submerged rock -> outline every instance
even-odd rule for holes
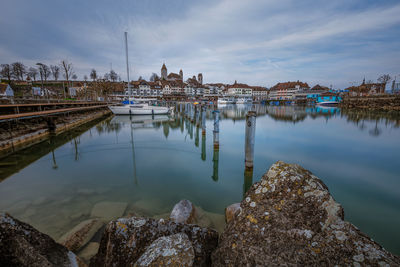
[[[90,219],[80,223],[68,232],[61,237],[58,242],[66,247],[70,250],[74,252],[79,251],[82,247],[86,245],[96,233],[104,224],[98,219]]]
[[[373,266],[400,266],[400,258],[388,252],[350,223],[344,220],[343,208],[333,199],[324,183],[310,172],[297,165],[288,164],[283,162],[276,162],[262,178],[260,182],[253,184],[240,205],[243,210],[236,215],[235,220],[230,220],[220,238],[219,244],[212,256],[213,266],[254,266],[258,265],[329,266],[364,266],[368,265]]]
[[[102,202],[96,203],[92,209],[91,213],[91,217],[96,217],[101,219],[106,222],[108,222],[114,219],[121,217],[124,213],[126,209],[127,205],[127,203],[121,202],[111,202],[106,201]]]
[[[188,267],[193,266],[194,257],[195,257],[194,251],[191,243],[187,235],[183,233],[179,233],[174,235],[160,237],[153,242],[140,257],[135,264],[136,267],[152,266],[156,267],[161,266],[165,266]]]
[[[5,213],[0,213],[0,266],[87,266],[75,254],[63,246],[57,243],[49,236],[38,231],[29,225],[18,220]]]
[[[194,266],[209,266],[211,263],[211,254],[218,244],[218,234],[216,231],[194,225],[183,224],[161,219],[157,220],[146,218],[130,217],[132,218],[123,218],[113,221],[108,224],[102,237],[98,254],[90,261],[90,266],[128,266],[134,264],[146,250],[149,245],[157,239],[163,236],[173,235],[179,233],[183,233],[187,235],[193,247],[195,256],[194,262]]]
[[[170,215],[170,219],[178,223],[186,223],[191,224],[189,223],[194,223],[195,217],[195,208],[193,204],[188,200],[182,200],[179,202],[174,206],[172,211]]]
[[[240,203],[236,203],[229,205],[225,210],[225,219],[226,223],[229,223],[237,214],[240,210]]]
[[[92,257],[97,254],[99,247],[100,244],[97,242],[89,242],[78,254],[78,256],[86,262],[89,262]]]

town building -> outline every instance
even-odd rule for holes
[[[395,78],[392,83],[391,90],[392,94],[400,94],[400,82],[396,82]]]
[[[251,97],[253,93],[253,88],[247,84],[237,83],[237,81],[235,81],[235,83],[227,86],[227,95],[231,96],[246,97]]]
[[[385,83],[365,83],[365,78],[360,86],[353,86],[346,88],[350,96],[366,96],[384,94],[385,92]]]
[[[278,83],[269,89],[269,99],[274,100],[291,100],[295,99],[297,93],[309,90],[310,88],[307,83],[303,83],[303,82],[298,81],[296,82],[292,82]]]
[[[254,86],[252,87],[253,91],[253,99],[256,100],[264,100],[268,98],[268,92],[267,88],[259,86]]]
[[[5,83],[0,83],[0,97],[12,97],[14,96],[14,92],[10,85]]]

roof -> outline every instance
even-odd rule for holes
[[[174,73],[170,73],[169,75],[168,73],[167,79],[180,79],[181,81],[182,77],[178,74]]]
[[[367,93],[374,87],[379,90],[384,91],[385,89],[385,84],[381,83],[369,83],[365,84],[362,84],[358,86],[352,86],[345,89],[349,91],[354,91],[358,92]]]
[[[165,64],[164,62],[161,69],[163,70],[164,68],[166,70],[167,69]]]
[[[322,86],[318,84],[316,85],[312,88],[310,89],[313,90],[329,90],[329,88],[325,86]]]
[[[227,85],[228,90],[230,88],[247,88],[252,89],[253,87],[246,84],[238,83],[235,81],[235,83],[231,85]]]
[[[308,84],[299,81],[295,82],[292,82],[278,83],[269,89],[272,90],[286,90],[291,88],[295,88],[297,84],[298,85],[302,88],[310,88]]]

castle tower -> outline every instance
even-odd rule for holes
[[[198,82],[201,84],[203,84],[203,77],[202,73],[199,73],[198,76]]]
[[[164,62],[161,69],[161,79],[166,80],[168,75],[167,68]]]
[[[180,75],[182,82],[183,80],[183,73],[182,69],[180,69],[179,73],[179,77]]]

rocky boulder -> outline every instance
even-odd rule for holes
[[[260,182],[253,184],[240,205],[242,209],[235,218],[228,223],[223,234],[221,235],[218,247],[212,256],[213,266],[251,266],[264,265],[275,266],[279,265],[300,266],[368,266],[396,266],[400,265],[399,257],[392,255],[350,223],[344,220],[344,213],[342,207],[333,199],[324,183],[310,172],[297,165],[288,164],[283,162],[276,162],[262,178]]]
[[[52,238],[45,234],[41,233],[29,225],[18,220],[5,213],[0,213],[0,266],[86,266],[75,254],[63,246],[55,242]]]
[[[193,225],[184,224],[162,219],[158,220],[147,218],[132,217],[130,218],[123,218],[113,221],[108,224],[102,237],[99,250],[96,256],[91,259],[90,266],[129,266],[134,264],[142,255],[150,244],[160,237],[174,235],[179,233],[183,233],[187,235],[194,250],[195,256],[193,266],[209,266],[211,263],[211,254],[218,244],[218,233],[213,230]]]
[[[161,266],[165,266],[188,267],[193,266],[194,257],[195,257],[193,248],[189,239],[187,235],[183,233],[179,233],[174,235],[164,237],[164,236],[157,239],[150,245],[137,261],[134,266],[141,267],[148,266],[152,266],[156,267]]]
[[[191,224],[189,223],[194,223],[195,217],[195,208],[193,204],[188,200],[182,200],[179,202],[174,206],[172,211],[170,215],[170,219],[178,223],[186,223]]]

